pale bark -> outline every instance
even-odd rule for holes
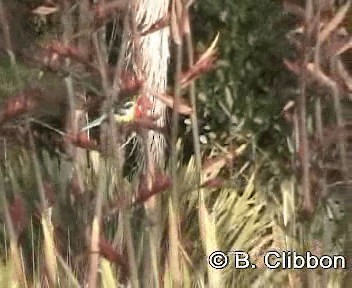
[[[165,93],[167,85],[167,72],[169,56],[169,28],[165,28],[141,37],[133,37],[129,45],[130,49],[127,58],[137,74],[145,79],[145,85],[142,93],[148,97],[153,103],[152,114],[160,116],[156,124],[163,128],[166,124],[166,106],[150,93],[151,91],[159,93]],[[160,204],[155,196],[145,204],[147,214],[152,226],[149,230],[148,239],[145,243],[144,248],[145,253],[143,283],[148,287],[159,287],[160,273],[159,268],[161,232],[161,213]],[[164,135],[154,131],[147,131],[141,136],[144,149],[144,161],[143,169],[146,174],[149,188],[151,188],[154,177],[155,169],[165,166],[165,140]],[[165,16],[168,12],[169,0],[136,0],[132,6],[132,13],[135,23],[132,29],[133,34],[141,30],[145,31],[153,24]]]
[[[156,123],[162,128],[166,123],[166,109],[165,105],[153,96],[150,92],[165,93],[167,84],[167,72],[169,56],[169,28],[165,28],[142,37],[138,37],[131,41],[130,46],[130,54],[128,57],[132,62],[137,74],[141,74],[145,79],[145,85],[143,93],[148,96],[153,103],[153,107],[152,114],[161,116]],[[134,7],[136,9],[134,14],[137,27],[145,31],[168,13],[169,0],[136,0]],[[147,167],[152,163],[156,165],[163,166],[165,162],[165,139],[163,135],[154,131],[149,131],[143,136],[147,149]]]

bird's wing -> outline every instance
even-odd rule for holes
[[[94,127],[100,126],[105,119],[107,119],[107,115],[105,114],[102,115],[102,116],[94,120],[90,123],[81,129],[81,131],[86,131]]]

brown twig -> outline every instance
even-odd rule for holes
[[[310,180],[309,176],[310,172],[309,164],[310,158],[308,138],[307,125],[306,121],[307,117],[307,90],[307,83],[306,79],[307,75],[306,69],[304,69],[299,80],[300,89],[300,93],[297,98],[298,115],[299,143],[299,151],[301,152],[302,176],[303,206],[303,210],[310,215],[314,211],[314,206],[312,201],[312,197],[310,189]],[[303,67],[306,67],[309,61],[309,50],[310,32],[312,28],[310,23],[313,16],[313,4],[312,0],[308,0],[306,5],[305,18],[305,29],[303,49]]]

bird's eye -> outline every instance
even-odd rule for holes
[[[133,107],[134,103],[132,102],[127,102],[123,105],[123,109],[129,109]]]

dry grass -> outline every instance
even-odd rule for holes
[[[348,183],[350,164],[349,154],[351,135],[347,133],[351,115],[347,104],[351,99],[343,99],[347,84],[341,55],[346,51],[347,35],[343,45],[336,40],[350,6],[350,0],[326,19],[317,1],[307,0],[306,8],[290,3],[290,11],[306,11],[296,16],[304,37],[288,32],[289,38],[297,47],[296,59],[285,60],[286,67],[300,77],[296,105],[282,112],[290,123],[293,133],[288,142],[295,142],[292,155],[291,176],[283,175],[278,159],[269,159],[264,151],[254,145],[250,134],[241,131],[234,135],[230,145],[218,145],[204,151],[200,148],[195,80],[215,67],[217,38],[195,62],[189,7],[179,0],[171,1],[171,12],[141,31],[132,9],[137,2],[112,1],[92,8],[87,0],[78,4],[80,13],[73,13],[77,8],[69,0],[59,9],[42,6],[35,13],[52,15],[62,29],[56,40],[37,46],[37,52],[31,58],[37,78],[45,77],[59,84],[62,101],[49,101],[55,111],[63,101],[66,112],[55,124],[46,123],[47,118],[37,117],[36,109],[46,108],[37,95],[42,93],[46,98],[57,94],[34,83],[22,91],[24,77],[17,63],[11,37],[5,28],[13,25],[4,5],[0,0],[0,22],[16,86],[20,92],[8,98],[0,110],[0,128],[1,152],[0,174],[1,210],[3,217],[0,241],[0,287],[145,287],[279,287],[285,285],[293,287],[342,287],[349,274],[340,270],[298,272],[291,270],[270,270],[263,267],[263,255],[270,250],[310,251],[316,254],[349,252],[350,232],[345,237],[335,237],[344,226],[348,232],[348,223],[332,222],[328,216],[330,188],[337,183]],[[143,43],[151,33],[159,33],[161,28],[170,31],[175,50],[174,80],[172,98],[149,83],[140,57],[148,57]],[[140,102],[141,118],[127,123],[116,122],[111,107],[148,93],[150,98],[155,88],[159,105],[172,107],[171,138],[159,124],[157,115],[150,115],[149,101]],[[239,270],[230,266],[221,270],[212,269],[206,258],[215,250],[248,252],[259,269]],[[123,172],[129,159],[123,149],[132,129],[143,141],[136,149],[147,156],[135,174]],[[182,111],[192,119],[194,155],[187,163],[182,162],[183,140],[179,135],[179,115]],[[161,155],[150,155],[148,132],[155,127],[154,133],[171,139],[171,157],[165,168],[157,166],[154,160],[164,158],[162,149],[150,150]],[[80,127],[84,127],[91,115],[109,114],[99,130],[80,134]],[[123,31],[117,60],[112,60],[111,43],[116,41],[116,33],[108,34],[106,22]],[[332,140],[324,136],[331,131],[329,124],[340,130]],[[324,98],[318,93],[310,95],[312,87],[322,89],[329,97]],[[335,115],[334,123],[325,123],[324,113]],[[60,147],[61,152],[51,153],[50,144]],[[328,168],[332,161],[339,162],[338,169]],[[345,210],[349,218],[351,206],[346,200]],[[254,150],[258,155],[253,162],[249,156]],[[166,80],[166,68],[162,67],[163,74],[159,76]]]

